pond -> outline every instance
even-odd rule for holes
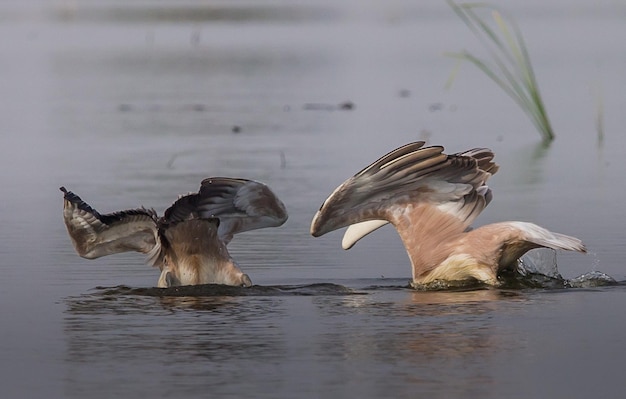
[[[0,244],[2,285],[0,289],[2,384],[6,397],[200,397],[419,397],[617,397],[625,390],[626,348],[622,307],[626,306],[624,171],[626,66],[624,6],[613,2],[494,2],[515,17],[524,34],[557,139],[546,148],[529,120],[511,99],[472,65],[463,64],[451,88],[444,87],[456,63],[443,53],[464,50],[480,52],[481,46],[445,2],[270,1],[250,2],[111,2],[97,1],[13,2],[0,5],[0,56],[2,193]],[[422,139],[456,153],[477,146],[493,148],[500,171],[489,180],[495,198],[474,224],[511,220],[527,221],[583,239],[590,253],[557,253],[558,270],[566,280],[598,270],[619,282],[611,286],[572,288],[546,286],[415,291],[407,287],[411,276],[409,259],[395,231],[388,226],[367,237],[347,252],[341,249],[342,230],[315,239],[308,234],[312,216],[332,189],[381,155],[405,143]],[[62,185],[75,192],[102,213],[145,205],[161,213],[181,194],[197,190],[202,179],[211,176],[243,177],[266,182],[288,207],[289,219],[283,227],[237,235],[228,249],[257,286],[247,291],[208,287],[208,291],[180,296],[153,295],[159,272],[144,264],[141,254],[127,253],[89,261],[75,255],[62,221]]]

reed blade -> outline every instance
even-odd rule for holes
[[[446,0],[449,5],[458,16],[479,40],[488,52],[490,59],[482,59],[466,51],[459,53],[446,54],[460,61],[466,61],[474,65],[493,81],[508,95],[516,102],[529,117],[542,137],[543,141],[547,143],[554,139],[554,135],[543,100],[541,96],[526,44],[520,29],[511,17],[506,17],[494,7],[483,3],[456,3],[452,0]],[[493,21],[491,24],[478,13],[482,10],[490,10]],[[447,85],[452,84],[459,67],[455,66],[454,75],[448,80]]]

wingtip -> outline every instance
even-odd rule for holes
[[[321,211],[317,211],[312,220],[310,228],[310,234],[314,237],[319,237],[323,234],[319,231],[319,221],[318,219]]]
[[[318,234],[314,226],[315,225],[311,225],[310,229],[309,233],[310,231],[311,236],[315,237],[319,237],[321,235],[319,234]]]
[[[70,202],[74,203],[78,203],[82,201],[78,196],[71,191],[67,190],[64,186],[62,186],[58,189],[63,192],[64,196],[64,199]]]
[[[77,203],[81,201],[81,199],[73,193],[73,192],[66,189],[64,185],[59,188],[61,192],[63,192],[63,199],[71,203]]]
[[[71,191],[68,190],[63,186],[59,188],[64,194],[64,199],[70,202],[79,204],[78,203],[82,202],[82,199]]]

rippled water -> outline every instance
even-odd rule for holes
[[[617,3],[497,1],[516,17],[525,35],[557,137],[549,148],[542,147],[532,125],[510,99],[470,65],[463,67],[450,91],[443,88],[454,63],[443,52],[480,48],[443,1],[397,2],[246,2],[206,4],[202,2],[17,2],[0,4],[0,99],[2,186],[0,247],[1,381],[5,397],[237,397],[618,397],[623,394],[626,348],[621,308],[626,304],[624,249],[623,175],[626,165],[622,154],[626,57],[623,45],[625,8]],[[526,220],[585,240],[589,255],[558,253],[558,278],[517,278],[502,288],[462,287],[422,292],[407,288],[410,272],[407,256],[393,228],[383,228],[348,251],[340,249],[341,231],[314,240],[308,233],[310,219],[323,200],[337,185],[383,153],[418,138],[455,152],[478,146],[493,147],[501,170],[489,181],[496,197],[477,221]],[[196,190],[204,176],[239,176],[264,181],[285,201],[291,218],[282,228],[244,233],[232,242],[229,249],[256,286],[249,290],[210,286],[164,291],[153,288],[159,273],[143,264],[140,254],[123,254],[87,262],[73,252],[62,222],[60,185],[74,191],[102,213],[144,205],[163,212],[180,194]],[[596,130],[598,92],[603,101],[604,137],[600,139]]]

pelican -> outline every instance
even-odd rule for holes
[[[153,209],[140,208],[120,211],[107,214],[100,214],[75,194],[61,186],[60,190],[64,193],[64,221],[75,250],[82,258],[93,259],[121,252],[136,251],[147,255],[147,262],[161,269],[158,287],[207,284],[211,283],[249,287],[252,283],[248,275],[242,272],[227,250],[227,246],[235,234],[260,228],[281,226],[288,218],[284,205],[266,185],[252,180],[221,177],[213,177],[202,180],[199,192],[181,196],[159,218]]]
[[[476,280],[491,285],[498,285],[498,272],[514,268],[518,259],[529,250],[540,247],[587,252],[580,239],[549,231],[532,223],[515,221],[494,223],[471,230],[471,224],[492,199],[491,189],[484,183],[500,168],[493,162],[494,152],[485,148],[477,148],[451,155],[445,154],[442,146],[424,147],[424,141],[407,144],[388,153],[340,185],[323,203],[313,218],[310,231],[313,236],[318,237],[347,225],[342,244],[343,249],[349,249],[361,238],[390,222],[395,227],[407,251],[412,267],[412,286],[441,281],[455,281]]]

